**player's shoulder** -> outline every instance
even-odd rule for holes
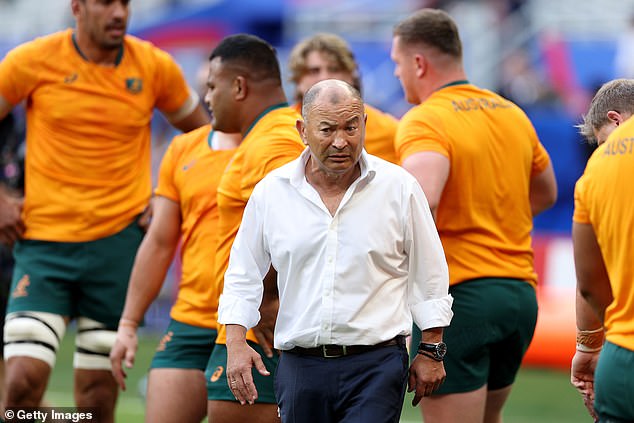
[[[390,114],[379,109],[378,108],[367,103],[365,103],[365,111],[368,116],[373,116],[379,118],[396,122],[397,118]]]
[[[280,107],[267,113],[256,121],[246,137],[253,138],[258,138],[260,144],[270,147],[273,144],[299,144],[303,147],[299,134],[296,128],[297,119],[301,118],[299,114],[293,109],[289,107]]]
[[[258,122],[259,127],[278,127],[295,128],[296,121],[302,117],[294,108],[287,106],[279,107],[272,110],[267,113]]]
[[[172,61],[174,60],[168,52],[158,47],[151,42],[129,34],[126,34],[124,41],[126,50],[130,52],[135,56],[139,56],[145,60],[162,61]]]
[[[51,55],[60,53],[66,49],[62,48],[65,43],[68,43],[72,35],[72,29],[67,29],[65,30],[37,37],[32,40],[23,43],[15,47],[10,53],[16,54],[22,53],[27,54],[33,57],[40,57],[45,58]]]
[[[195,129],[188,132],[177,135],[172,139],[170,146],[176,149],[180,149],[187,145],[188,145],[199,140],[207,140],[208,137],[211,131],[211,125],[207,124]]]

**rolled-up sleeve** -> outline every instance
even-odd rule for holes
[[[418,183],[414,181],[406,202],[407,211],[405,215],[406,239],[406,246],[409,258],[408,303],[415,323],[423,330],[436,327],[445,327],[450,324],[453,313],[451,309],[453,299],[448,292],[449,284],[448,269],[444,252],[430,209],[424,194]]]
[[[259,196],[257,186],[246,206],[242,221],[231,250],[229,264],[224,279],[224,289],[219,301],[218,320],[220,324],[238,324],[250,329],[258,323],[260,318],[259,309],[262,300],[263,290],[263,280],[270,267],[271,261],[269,251],[265,248],[263,232],[264,222],[258,211]]]

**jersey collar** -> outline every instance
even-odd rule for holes
[[[441,86],[435,91],[438,91],[445,88],[453,86],[469,84],[469,81],[467,80],[456,80]]]
[[[75,32],[72,32],[72,36],[71,34],[73,44],[76,50],[81,57],[86,61],[90,62],[90,61],[87,57],[81,50],[78,44],[76,39]],[[115,67],[119,65],[122,59],[123,55],[124,48],[123,44],[122,44],[115,59],[115,64],[114,62]]]
[[[252,129],[258,122],[258,121],[271,111],[284,107],[288,107],[288,103],[287,102],[283,102],[275,105],[270,106],[260,113],[256,118],[251,124],[244,135],[243,139],[247,137],[249,133]]]

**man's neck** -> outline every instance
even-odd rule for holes
[[[438,73],[437,72],[435,76],[426,86],[427,89],[423,92],[421,98],[421,102],[423,102],[435,92],[445,86],[455,82],[460,81],[467,80],[466,74],[462,68],[458,68],[460,69],[446,70]]]
[[[312,157],[310,157],[306,165],[305,172],[307,181],[320,193],[344,193],[361,174],[361,168],[359,163],[357,162],[354,167],[343,173],[330,172],[315,163]]]
[[[280,88],[274,88],[266,95],[260,95],[262,96],[255,95],[249,100],[254,107],[245,107],[245,112],[242,125],[240,131],[244,138],[250,130],[256,123],[256,121],[262,117],[268,109],[272,108],[281,104],[285,104],[287,100],[282,89]]]
[[[83,34],[75,30],[74,35],[75,42],[80,54],[87,60],[94,63],[104,66],[116,66],[118,58],[120,57],[123,46],[111,49],[105,49],[98,46],[93,42],[92,42],[87,34]]]

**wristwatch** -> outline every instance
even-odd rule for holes
[[[423,355],[438,361],[443,361],[447,351],[447,345],[443,342],[436,343],[432,343],[420,342],[417,353]]]

